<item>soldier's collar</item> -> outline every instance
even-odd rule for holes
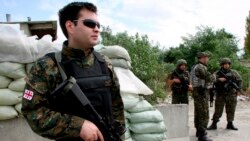
[[[71,58],[80,58],[90,55],[94,50],[94,48],[90,49],[90,50],[89,54],[85,55],[84,51],[80,49],[76,49],[71,47],[68,47],[68,41],[65,41],[63,44],[63,46],[62,53]]]

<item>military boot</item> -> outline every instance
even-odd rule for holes
[[[236,128],[233,124],[233,122],[228,122],[227,127],[227,129],[234,130],[238,130],[238,128]]]
[[[213,140],[207,137],[207,132],[205,131],[200,131],[199,134],[198,141],[213,141]]]
[[[211,126],[208,127],[207,130],[216,130],[217,128],[217,121],[213,121],[211,125]]]

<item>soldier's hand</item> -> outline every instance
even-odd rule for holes
[[[226,81],[226,78],[218,78],[219,81],[224,82]]]
[[[193,90],[193,86],[191,85],[192,84],[188,85],[188,90],[191,91]]]
[[[91,122],[87,120],[85,120],[83,124],[80,132],[80,136],[83,140],[88,141],[97,141],[99,139],[100,141],[104,141],[103,135],[102,134],[98,128],[97,129],[96,125]]]
[[[180,79],[175,78],[175,79],[172,80],[176,83],[181,83]]]

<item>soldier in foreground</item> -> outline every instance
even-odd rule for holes
[[[222,115],[224,107],[225,107],[226,111],[228,124],[227,125],[227,129],[235,130],[239,130],[233,124],[237,102],[237,94],[238,90],[242,87],[242,82],[241,77],[238,73],[237,71],[231,69],[231,60],[228,58],[223,58],[220,62],[221,69],[216,73],[216,83],[215,81],[216,90],[215,111],[212,119],[213,121],[212,125],[207,129],[209,130],[213,130],[217,129],[217,124],[219,120]]]
[[[182,59],[181,59],[177,61],[177,65],[175,70],[171,73],[168,75],[167,80],[168,85],[171,86],[172,94],[172,104],[187,104],[189,103],[188,98],[188,90],[190,90],[192,89],[192,85],[190,83],[190,79],[189,72],[186,70],[187,64],[186,60]]]
[[[190,74],[193,87],[194,108],[194,121],[196,130],[196,136],[198,137],[198,141],[213,141],[207,137],[207,134],[206,129],[208,124],[209,116],[209,106],[208,99],[207,86],[211,81],[211,75],[208,71],[207,69],[207,65],[209,58],[208,59],[209,55],[208,54],[204,52],[201,52],[197,54],[198,59],[198,63],[194,65],[192,69]]]
[[[107,58],[94,51],[93,47],[98,43],[98,38],[100,31],[100,26],[97,15],[97,7],[91,3],[85,2],[72,2],[59,11],[59,21],[63,32],[67,39],[63,44],[62,50],[59,54],[61,57],[61,62],[55,62],[55,54],[47,55],[35,62],[26,79],[27,84],[23,95],[22,112],[33,131],[42,136],[51,139],[59,141],[102,141],[106,140],[105,135],[110,134],[101,132],[101,129],[91,121],[85,118],[93,116],[88,114],[91,111],[86,111],[87,113],[82,114],[83,109],[78,103],[73,96],[63,92],[55,94],[61,98],[59,99],[51,97],[51,92],[55,90],[63,81],[61,70],[59,66],[65,71],[66,77],[74,77],[82,92],[82,94],[85,94],[97,112],[108,127],[112,127],[115,125],[121,125],[121,130],[115,130],[121,137],[124,132],[123,130],[124,124],[123,103],[119,91],[119,85],[110,63]],[[65,91],[69,89],[65,87]],[[116,140],[123,140],[121,138]]]

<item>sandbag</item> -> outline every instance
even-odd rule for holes
[[[21,103],[22,97],[22,92],[17,92],[7,89],[0,89],[0,106],[7,106],[14,105],[20,103]]]
[[[97,51],[104,55],[110,58],[111,59],[124,59],[130,62],[131,62],[131,59],[128,52],[127,51],[127,50],[120,46],[117,45],[113,46],[106,46],[102,48],[99,50]]]
[[[130,93],[139,94],[148,95],[153,94],[153,91],[146,86],[141,80],[137,78],[131,70],[118,67],[114,67],[114,70],[118,78],[120,86],[120,91],[124,93]]]
[[[130,137],[130,138],[124,140],[127,141],[132,141],[134,140]]]
[[[22,106],[22,103],[17,104],[15,106],[15,110],[20,114],[22,114],[21,110]]]
[[[133,139],[135,139],[135,141],[161,141],[166,140],[166,134],[164,133],[161,133],[157,134],[135,134],[133,135]]]
[[[125,110],[133,107],[137,105],[136,104],[140,101],[140,99],[139,95],[128,93],[122,93],[121,91],[121,97],[123,101],[124,104],[124,108]]]
[[[137,105],[131,108],[127,109],[127,111],[129,111],[131,113],[135,113],[147,111],[151,111],[155,109],[153,107],[148,101],[144,100],[142,100],[138,102]]]
[[[130,124],[130,128],[129,126],[130,130],[134,133],[140,134],[155,133],[163,133],[167,130],[166,129],[164,122],[163,121],[161,122],[148,122],[144,123]]]
[[[34,63],[28,63],[30,64],[26,64],[26,73],[28,74],[30,71]]]
[[[132,67],[131,68],[131,63],[130,62],[123,59],[111,59],[111,64],[112,62],[113,67],[120,67],[126,69],[131,69]]]
[[[26,75],[25,68],[24,64],[17,63],[7,62],[3,62],[1,63],[0,64],[0,75],[15,79],[18,79],[24,77]]]
[[[125,119],[130,119],[131,117],[129,112],[125,111],[124,112]]]
[[[128,119],[125,119],[125,125],[126,131],[124,135],[125,135],[125,139],[127,139],[131,137],[131,134],[129,128],[130,125]]]
[[[137,123],[152,122],[158,122],[163,121],[163,117],[161,113],[157,110],[156,109],[151,111],[147,111],[136,113],[130,113],[130,120],[129,118],[130,123]]]
[[[13,91],[22,92],[24,91],[24,88],[26,83],[24,79],[25,78],[19,78],[21,79],[17,79],[11,82],[8,88]]]
[[[5,120],[12,119],[18,116],[18,114],[14,108],[15,107],[9,106],[0,106],[0,120]]]
[[[53,47],[52,38],[50,35],[46,35],[41,38],[43,39],[37,40],[38,36],[27,37],[20,29],[20,25],[18,24],[0,24],[0,34],[1,32],[0,41],[0,62],[9,62],[26,63],[30,63],[35,61],[42,56],[50,52],[54,52],[58,50],[57,49]]]
[[[7,88],[9,84],[10,84],[12,80],[11,79],[4,76],[0,76],[0,89]]]

